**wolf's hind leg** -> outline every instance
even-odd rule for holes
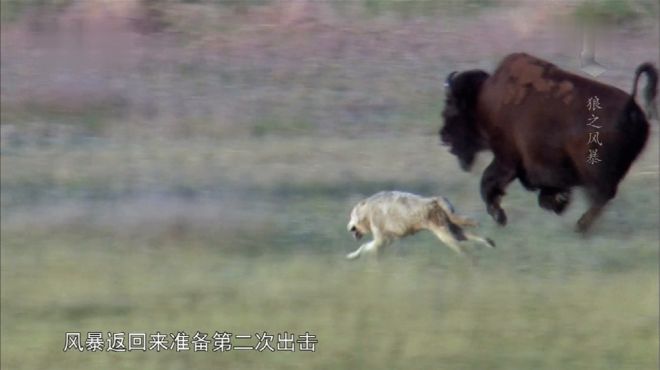
[[[447,245],[451,249],[460,255],[466,255],[467,253],[466,249],[461,245],[458,242],[451,232],[443,227],[439,227],[434,225],[430,229],[440,241]]]
[[[464,234],[468,240],[478,242],[487,246],[491,248],[495,248],[495,244],[494,241],[489,238],[483,238],[479,236],[469,233],[464,233]]]

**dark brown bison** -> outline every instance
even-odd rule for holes
[[[644,93],[648,113],[654,114],[658,77],[656,69],[649,63],[642,64],[636,69],[632,96],[621,90],[565,71],[548,62],[523,53],[508,55],[492,75],[480,70],[450,73],[446,81],[446,103],[443,111],[444,125],[440,131],[441,142],[449,146],[464,170],[469,170],[478,152],[490,149],[495,157],[482,174],[481,195],[487,206],[488,213],[501,225],[506,225],[507,217],[500,205],[506,186],[517,177],[527,190],[539,190],[538,201],[540,206],[558,214],[562,213],[570,201],[571,187],[583,186],[590,200],[590,208],[582,215],[577,224],[578,231],[586,231],[601,212],[606,203],[615,196],[619,183],[643,148],[648,137],[649,125],[645,115],[634,100],[640,75],[646,74],[648,80]]]

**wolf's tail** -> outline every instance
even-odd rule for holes
[[[478,226],[478,222],[472,218],[456,214],[452,204],[445,198],[441,196],[433,198],[435,204],[442,209],[447,216],[450,221],[460,226],[469,227],[474,227]]]
[[[428,219],[437,226],[443,228],[447,228],[452,235],[456,240],[461,241],[467,240],[467,237],[464,232],[462,228],[456,223],[452,221],[451,216],[450,218],[451,213],[447,212],[445,208],[438,203],[440,202],[434,201],[433,202],[428,210]]]

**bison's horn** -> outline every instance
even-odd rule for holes
[[[452,81],[454,77],[458,72],[456,71],[452,71],[447,77],[444,85],[448,88],[451,84]]]

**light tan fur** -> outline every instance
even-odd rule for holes
[[[358,239],[370,232],[373,236],[373,240],[363,244],[356,250],[347,255],[347,259],[355,259],[364,253],[377,253],[394,240],[413,234],[425,229],[431,231],[445,244],[459,254],[465,254],[466,250],[459,242],[463,240],[472,240],[494,248],[494,242],[464,231],[461,227],[472,227],[477,226],[477,222],[467,217],[456,214],[454,208],[445,197],[424,197],[410,193],[397,191],[383,191],[357,203],[351,212],[347,229]]]

